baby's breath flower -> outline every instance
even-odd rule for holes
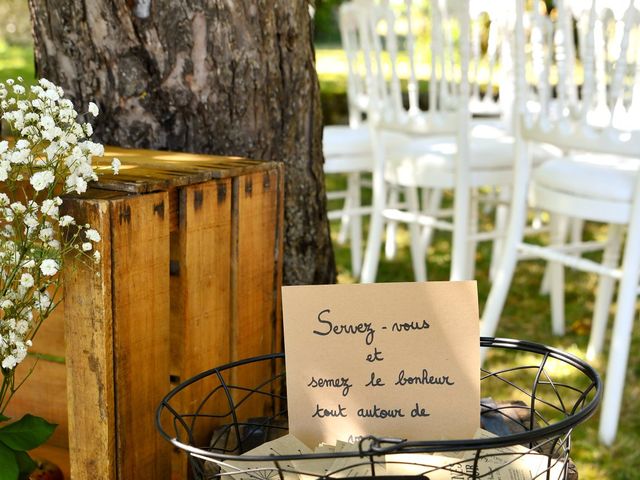
[[[54,233],[53,229],[51,228],[42,228],[39,234],[39,238],[43,241],[49,241],[52,237]]]
[[[121,162],[118,158],[114,158],[112,161],[111,165],[114,175],[118,175],[121,166]]]
[[[25,205],[18,201],[11,203],[10,207],[13,212],[17,214],[21,214],[25,212],[27,208],[26,207]]]
[[[63,227],[65,227],[73,224],[75,221],[73,217],[69,215],[65,215],[59,218],[59,225]]]
[[[0,405],[6,405],[7,382],[13,382],[13,370],[23,361],[32,345],[31,339],[41,323],[57,305],[47,292],[57,291],[63,278],[58,274],[63,267],[63,260],[69,253],[97,262],[101,256],[93,245],[101,240],[99,233],[88,225],[78,226],[71,215],[60,216],[61,199],[58,193],[85,192],[90,181],[97,179],[92,163],[92,157],[104,155],[103,146],[90,140],[93,130],[91,124],[78,122],[78,115],[71,101],[65,98],[62,89],[46,79],[40,79],[38,84],[25,88],[21,80],[0,82],[0,118],[15,135],[15,142],[0,140],[0,292],[0,363],[1,367]],[[90,103],[88,110],[94,117],[99,113],[97,105]]]
[[[28,273],[23,273],[20,278],[20,285],[25,288],[29,288],[33,286],[34,284],[34,279],[32,275]]]
[[[35,260],[31,259],[29,260],[23,264],[23,268],[25,268],[30,269],[35,267]]]
[[[88,108],[89,113],[91,113],[94,117],[98,116],[99,111],[98,107],[94,102],[90,102]]]
[[[40,269],[43,275],[48,276],[52,276],[57,273],[59,269],[59,265],[55,260],[51,259],[44,259],[40,265]]]
[[[59,197],[52,199],[46,199],[44,200],[40,209],[40,212],[53,218],[58,218],[59,213],[59,209],[58,205],[61,205],[61,200],[59,203]]]
[[[30,179],[30,183],[36,191],[40,191],[45,189],[55,181],[55,175],[49,170],[45,170],[34,173]]]
[[[16,142],[15,147],[16,149],[20,149],[21,150],[29,147],[29,143],[28,141],[24,139],[21,139]]]
[[[93,242],[100,242],[101,238],[100,234],[94,229],[89,229],[85,231],[85,235],[87,239]]]
[[[5,357],[2,361],[2,368],[10,370],[14,368],[18,364],[17,360],[14,356],[10,354]]]
[[[24,217],[24,223],[28,228],[32,229],[36,228],[39,224],[39,222],[36,216],[35,215],[29,214]]]

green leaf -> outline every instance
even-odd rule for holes
[[[48,422],[40,417],[27,414],[17,421],[10,424],[0,429],[0,441],[13,450],[22,451],[27,451],[37,447],[47,441],[54,431],[57,425]]]
[[[19,473],[23,475],[27,475],[34,471],[37,467],[37,463],[30,457],[28,453],[19,451],[16,451],[15,454],[16,459],[19,469]]]
[[[11,417],[8,417],[0,414],[0,422],[2,422],[7,421],[11,419]]]
[[[19,475],[19,468],[15,453],[12,449],[0,443],[0,480],[17,480]]]

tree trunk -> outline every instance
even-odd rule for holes
[[[322,124],[317,76],[315,71],[311,21],[307,0],[29,0],[33,26],[38,74],[63,87],[78,109],[86,110],[89,100],[100,106],[95,138],[104,143],[128,147],[163,149],[239,156],[284,162],[286,172],[284,280],[286,284],[331,283],[335,281],[335,267],[327,219],[321,144]]]

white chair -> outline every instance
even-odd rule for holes
[[[418,281],[426,278],[424,238],[432,227],[453,231],[451,279],[463,279],[472,277],[476,241],[495,238],[495,232],[477,232],[478,191],[481,187],[508,189],[512,177],[511,172],[514,153],[514,141],[500,125],[472,124],[469,108],[473,98],[468,76],[459,72],[469,72],[470,42],[469,3],[465,1],[431,1],[429,15],[430,37],[427,41],[418,34],[425,31],[414,16],[414,6],[412,0],[405,0],[402,15],[398,18],[386,0],[363,10],[360,23],[367,70],[367,87],[369,98],[369,121],[372,128],[376,165],[373,175],[373,209],[361,280],[372,283],[376,276],[383,230],[385,221],[401,221],[409,224],[414,273]],[[454,209],[449,212],[427,212],[420,206],[418,189],[428,189],[431,193],[449,189],[454,190]],[[412,136],[413,140],[384,154],[379,145],[384,143],[381,133],[389,131],[402,132]],[[405,189],[407,209],[388,208],[387,191],[389,185]],[[428,85],[428,108],[420,105],[419,92],[422,85]],[[460,38],[455,43],[451,33],[455,23],[459,25]],[[441,220],[441,216],[448,213],[452,221]],[[403,101],[403,89],[408,93],[407,103]],[[399,39],[398,26],[404,39]]]
[[[541,35],[536,26],[537,11],[532,12],[532,28],[525,29],[523,0],[518,0],[516,22],[516,106],[517,159],[508,231],[498,269],[483,314],[481,334],[487,336],[494,334],[504,305],[519,254],[543,258],[550,262],[553,323],[563,320],[563,290],[554,287],[563,284],[563,265],[600,275],[589,348],[591,357],[601,349],[615,281],[619,281],[616,312],[607,371],[603,406],[601,412],[600,439],[609,445],[613,442],[617,429],[640,274],[640,113],[640,44],[629,39],[639,34],[640,12],[631,4],[622,17],[608,23],[609,13],[597,2],[557,2],[558,14],[553,36]],[[528,197],[531,205],[546,210],[553,214],[609,224],[609,232],[602,263],[574,256],[582,247],[574,244],[564,245],[563,232],[557,231],[551,245],[544,247],[523,243]],[[530,159],[531,146],[537,142],[553,143],[567,153],[564,157],[548,160],[532,171]],[[584,81],[579,95],[575,78],[575,57],[571,14],[576,15]],[[526,65],[532,65],[536,75],[535,88],[526,87],[524,74]],[[624,255],[621,264],[619,258],[625,229]],[[557,78],[556,95],[552,95],[554,72]]]
[[[343,199],[342,207],[328,212],[329,220],[340,219],[341,224],[337,242],[344,243],[349,237],[351,255],[352,275],[358,279],[362,264],[362,216],[371,213],[371,207],[361,205],[361,189],[371,183],[365,177],[373,171],[373,157],[370,130],[365,120],[369,100],[366,91],[364,65],[362,60],[359,36],[357,25],[358,20],[357,12],[345,5],[339,12],[339,24],[342,44],[347,60],[347,97],[349,117],[349,125],[326,125],[323,130],[324,174],[329,175],[337,174],[346,176],[347,184],[346,189],[327,192],[327,200]],[[404,140],[399,135],[389,135],[386,140],[390,147]],[[359,0],[364,7],[371,1],[367,0]]]
[[[343,244],[349,236],[350,245],[352,273],[354,277],[359,277],[362,261],[362,215],[369,213],[371,209],[363,208],[361,204],[362,175],[372,171],[373,165],[369,127],[363,122],[368,100],[364,87],[364,77],[359,70],[357,55],[359,43],[357,37],[356,18],[347,10],[341,8],[339,18],[342,45],[347,59],[347,97],[349,117],[349,125],[329,125],[324,127],[323,132],[324,174],[329,175],[346,175],[347,185],[345,190],[331,191],[327,192],[328,200],[342,199],[342,208],[328,212],[329,220],[340,219],[341,225],[337,241]]]

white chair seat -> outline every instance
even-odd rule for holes
[[[407,186],[453,186],[455,161],[458,146],[452,137],[433,137],[411,141],[392,154],[388,162],[385,175],[388,180]],[[515,154],[515,142],[514,137],[506,133],[505,129],[497,123],[478,123],[472,126],[470,144],[470,165],[472,173],[472,185],[480,185],[487,182],[486,175],[473,175],[474,172],[483,172],[492,176],[491,184],[508,184],[512,181],[511,172]],[[540,145],[534,150],[534,163],[561,153],[554,147]]]
[[[533,171],[529,200],[532,206],[572,217],[607,223],[628,223],[631,215],[631,204],[640,160],[609,155],[599,155],[585,154],[549,160]]]
[[[632,199],[637,171],[640,166],[640,160],[610,155],[603,155],[583,154],[548,160],[534,170],[533,177],[535,183],[547,188],[599,200],[630,203]]]
[[[330,125],[324,127],[323,140],[323,150],[325,157],[324,172],[328,174],[356,172],[371,172],[373,168],[373,160],[370,130],[366,125],[355,128],[344,125]],[[394,151],[407,141],[407,137],[402,134],[385,132],[383,138],[387,151]]]
[[[347,125],[329,125],[324,127],[323,134],[323,150],[325,157],[360,155],[371,155],[371,139],[368,125],[364,125],[356,128],[352,128]]]
[[[340,156],[325,156],[324,170],[325,174],[336,174],[354,172],[371,172],[373,167],[373,162],[371,152],[364,154],[355,154]]]
[[[455,159],[458,151],[455,139],[448,137],[433,137],[410,141],[392,154],[387,165],[386,177],[407,186],[416,186],[437,184],[441,186],[443,176],[453,179],[455,164]],[[497,122],[479,122],[472,126],[471,134],[469,162],[472,171],[481,171],[510,172],[515,154],[515,139]],[[536,145],[533,154],[534,163],[559,155],[561,150],[549,145]],[[499,184],[511,182],[511,178],[505,176],[503,180],[493,179]],[[479,183],[486,181],[482,178]]]

